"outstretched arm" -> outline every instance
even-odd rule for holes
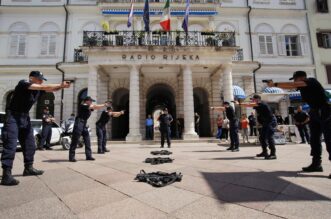
[[[54,92],[65,88],[69,88],[70,86],[70,82],[66,81],[63,82],[59,84],[36,84],[34,83],[30,85],[28,89],[31,90],[42,90],[48,92]]]
[[[103,108],[108,106],[108,104],[106,103],[102,104],[92,104],[88,107],[91,109],[96,110],[104,109]]]
[[[220,107],[222,106],[218,107],[210,107],[211,110],[220,111],[225,111],[225,107]]]
[[[307,85],[305,81],[289,82],[276,82],[270,81],[267,83],[268,87],[277,87],[285,89],[293,89],[301,87],[306,87]]]
[[[109,115],[114,117],[118,117],[124,114],[124,111],[119,111],[121,112],[110,112]]]

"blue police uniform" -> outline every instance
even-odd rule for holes
[[[107,136],[106,125],[109,121],[111,116],[110,116],[108,111],[107,110],[102,112],[100,117],[98,121],[96,123],[96,133],[98,140],[98,153],[103,153],[108,151],[106,147],[107,140]]]
[[[47,122],[47,118],[48,119],[53,117],[51,116],[48,111],[47,113],[44,113],[42,119],[42,128],[40,144],[38,148],[41,149],[43,149],[44,146],[46,149],[50,149],[51,145],[50,145],[52,133],[52,122]]]
[[[3,127],[2,132],[2,138],[4,146],[3,152],[1,157],[2,167],[5,168],[12,168],[16,150],[17,146],[17,140],[18,140],[23,150],[23,154],[25,166],[32,165],[34,161],[35,147],[35,141],[29,115],[29,111],[33,105],[44,92],[45,91],[31,90],[28,89],[32,83],[25,80],[21,80],[15,88],[13,96],[6,111],[6,120]]]
[[[276,118],[273,114],[271,109],[266,103],[262,102],[259,102],[256,107],[254,107],[257,113],[257,119],[259,123],[262,127],[260,130],[260,135],[259,139],[261,144],[262,149],[262,153],[257,155],[259,157],[264,157],[267,159],[275,159],[276,157],[276,151],[274,137],[275,128],[277,124]],[[270,156],[268,153],[267,149],[268,145],[270,150]]]
[[[75,162],[75,151],[79,142],[80,137],[82,136],[84,141],[86,158],[88,160],[94,160],[94,158],[92,158],[92,153],[91,148],[90,137],[87,126],[87,121],[90,116],[92,111],[94,110],[90,109],[89,105],[83,104],[82,103],[79,107],[77,116],[75,120],[74,128],[73,129],[72,140],[69,151],[69,160]]]
[[[164,147],[165,139],[166,137],[168,147],[171,147],[171,134],[170,123],[173,119],[173,117],[169,114],[161,114],[159,118],[160,125],[161,139],[161,147]]]
[[[229,120],[230,139],[231,144],[230,148],[227,149],[229,150],[233,150],[238,151],[239,149],[239,138],[238,134],[239,128],[239,120],[236,118],[234,108],[231,106],[225,108],[226,116]]]

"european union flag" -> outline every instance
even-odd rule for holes
[[[145,31],[148,32],[150,31],[150,25],[149,27],[150,22],[149,11],[149,1],[147,0],[145,0],[145,4],[143,14],[143,18],[145,26]]]
[[[182,25],[182,27],[187,34],[188,31],[188,25],[190,6],[190,0],[186,0],[186,8],[184,18]]]

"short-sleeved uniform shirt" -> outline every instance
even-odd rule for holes
[[[272,122],[273,118],[273,114],[271,109],[266,103],[262,102],[261,102],[256,106],[254,108],[257,113],[257,121],[261,124],[263,125]]]
[[[305,81],[307,85],[306,87],[299,87],[298,89],[300,92],[303,100],[313,109],[318,109],[328,104],[328,99],[325,93],[325,91],[321,84],[314,78],[307,78]]]
[[[9,104],[8,110],[18,113],[29,113],[29,112],[33,105],[38,99],[39,97],[45,93],[45,91],[33,90],[29,90],[29,88],[32,84],[32,83],[26,80],[20,80],[16,87],[14,91],[13,96]]]
[[[232,121],[236,119],[236,117],[234,109],[232,106],[227,107],[225,108],[226,116],[230,121]]]
[[[163,129],[168,129],[166,128],[170,127],[170,123],[173,119],[173,117],[169,114],[163,114],[159,116],[160,128]]]
[[[94,109],[90,109],[90,106],[86,104],[81,104],[79,107],[78,111],[77,118],[79,118],[86,121],[90,117],[91,113],[93,110]]]
[[[110,116],[108,111],[103,111],[101,114],[100,118],[99,119],[96,124],[100,126],[105,126],[109,121],[111,116]]]
[[[309,118],[308,114],[306,112],[302,111],[301,112],[297,112],[294,116],[295,121],[301,123],[305,122],[307,118]]]
[[[250,115],[248,118],[249,122],[250,125],[255,126],[256,124],[256,119],[254,115]]]
[[[43,127],[45,125],[50,125],[51,123],[52,122],[47,122],[46,120],[51,117],[52,117],[50,113],[43,113],[42,119],[42,123]]]

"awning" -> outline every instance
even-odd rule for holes
[[[262,100],[268,102],[273,102],[277,103],[286,96],[286,94],[283,89],[276,87],[266,87],[261,95]]]
[[[233,85],[233,94],[235,99],[245,99],[246,97],[245,91],[240,87],[236,85]]]
[[[302,99],[301,94],[299,91],[292,91],[294,92],[290,92],[289,95],[290,100],[301,100]]]
[[[263,93],[268,93],[279,94],[283,94],[284,92],[284,90],[280,88],[276,87],[266,87],[263,91]]]
[[[310,109],[309,105],[308,104],[304,104],[303,106],[302,104],[302,110],[307,111]]]

